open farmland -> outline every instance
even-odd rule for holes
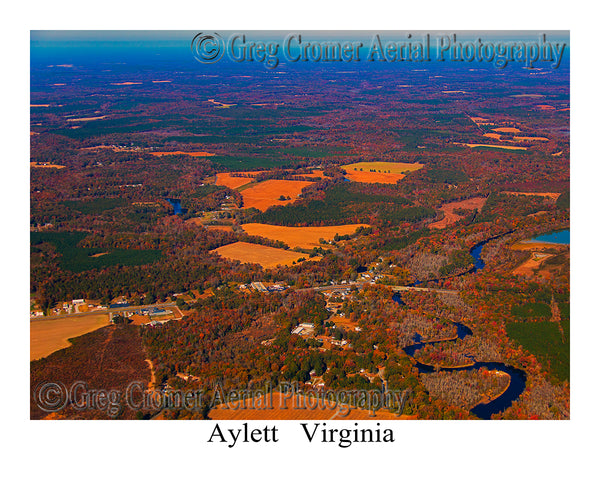
[[[306,181],[274,180],[268,180],[249,187],[241,192],[243,199],[243,207],[248,208],[254,207],[263,212],[272,206],[282,206],[294,202],[303,189],[307,186],[312,184],[312,182]],[[287,200],[279,200],[283,196]],[[289,201],[286,197],[290,197]]]
[[[194,157],[208,157],[216,155],[214,153],[204,152],[203,151],[197,152],[196,152],[195,152],[173,151],[175,152],[151,152],[151,155],[156,156],[181,155],[186,155]]]
[[[520,136],[514,136],[512,140],[520,142],[522,141],[526,141],[524,142],[531,141],[549,141],[549,139],[545,137],[538,137]]]
[[[247,177],[240,177],[234,176],[230,173],[217,173],[216,176],[215,185],[224,186],[229,187],[227,188],[235,189],[252,182],[254,179]]]
[[[61,165],[46,163],[30,162],[30,168],[51,168],[60,169],[65,168],[65,165]]]
[[[98,329],[109,324],[108,314],[94,314],[81,317],[72,317],[49,320],[38,320],[30,322],[30,360],[36,360],[45,357],[58,350],[72,346],[68,339],[80,336]]]
[[[549,198],[555,202],[557,201],[561,194],[562,193],[550,192],[520,192],[508,191],[504,191],[501,193],[509,195],[526,196],[536,196],[545,197]]]
[[[231,225],[207,225],[204,227],[208,230],[213,230],[231,232],[233,231],[233,226]]]
[[[471,210],[477,209],[479,212],[485,203],[486,198],[482,197],[477,197],[461,201],[444,204],[440,209],[444,214],[444,218],[429,225],[430,228],[438,229],[442,229],[459,221],[463,217],[453,212],[458,209]]]
[[[314,227],[291,227],[254,223],[248,223],[241,227],[250,235],[259,236],[273,240],[282,241],[291,248],[298,247],[310,249],[321,245],[319,241],[321,239],[328,241],[333,239],[336,235],[349,235],[355,233],[359,227],[370,227],[366,224],[356,224],[332,226]]]
[[[466,146],[472,148],[487,148],[494,149],[515,150],[527,150],[527,147],[512,146],[506,145],[502,145],[480,144],[458,143],[455,144],[460,145]]]
[[[352,181],[367,183],[380,183],[393,184],[405,177],[406,173],[420,169],[424,165],[417,163],[413,164],[409,163],[393,162],[359,162],[349,165],[345,165],[341,167],[346,173],[346,178]]]
[[[337,405],[333,402],[324,400],[317,406],[317,400],[298,395],[283,395],[279,392],[273,392],[265,398],[246,399],[242,401],[233,402],[228,405],[220,405],[210,411],[209,416],[211,420],[354,420],[395,420],[412,418],[405,415],[399,416],[388,411],[376,411],[374,416],[367,410],[347,406]],[[315,407],[311,408],[314,403]]]
[[[511,127],[497,127],[499,128],[495,128],[492,130],[496,132],[507,133],[519,133],[521,130],[517,128]]]
[[[229,260],[236,260],[242,263],[252,263],[259,264],[264,268],[272,268],[281,265],[291,265],[296,262],[301,258],[306,257],[306,254],[255,244],[244,242],[237,242],[223,246],[211,251],[211,253],[215,253]]]

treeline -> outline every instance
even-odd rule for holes
[[[160,259],[162,254],[160,250],[150,249],[133,249],[111,248],[107,251],[103,251],[103,248],[83,248],[78,246],[79,242],[88,235],[81,232],[31,232],[30,239],[33,251],[40,245],[46,242],[51,243],[55,246],[59,255],[59,264],[61,269],[73,272],[81,272],[94,269],[99,269],[115,265],[131,266],[152,263]]]
[[[348,183],[337,183],[326,190],[319,199],[312,199],[290,205],[273,207],[264,212],[256,214],[253,218],[254,222],[289,226],[300,225],[329,225],[353,223],[370,223],[392,225],[397,225],[406,222],[415,222],[435,216],[435,211],[429,207],[416,206],[409,200],[398,195],[390,196],[372,191],[365,192],[361,188]]]

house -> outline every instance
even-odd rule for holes
[[[268,290],[264,285],[262,282],[252,282],[252,284],[251,284],[254,289],[260,292],[266,293]]]

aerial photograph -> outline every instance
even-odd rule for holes
[[[339,419],[358,426],[350,440],[384,442],[391,432],[375,426],[387,420],[570,420],[570,31],[271,31],[30,30],[29,327],[30,420],[114,420],[301,421],[308,440],[326,439]]]

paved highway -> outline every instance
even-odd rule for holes
[[[77,317],[108,313],[116,313],[120,312],[133,311],[155,307],[159,308],[174,307],[177,305],[173,302],[167,303],[160,303],[149,305],[134,306],[102,309],[86,312],[53,315],[38,317],[34,317],[30,319],[31,322],[73,317]]]

